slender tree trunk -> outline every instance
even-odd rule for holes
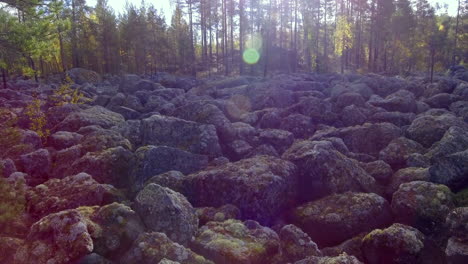
[[[265,55],[264,76],[265,77],[267,76],[268,72],[269,59],[270,47],[271,43],[270,42],[270,33],[271,19],[271,15],[272,1],[274,0],[270,0],[269,2],[268,15],[268,21],[266,27],[266,37],[265,50],[266,48]]]
[[[297,59],[298,55],[297,46],[297,42],[298,32],[297,28],[298,20],[297,22],[298,10],[298,2],[299,1],[295,0],[295,5],[294,24],[294,47],[293,67],[293,72],[296,72],[297,68],[297,63],[298,65]]]
[[[7,70],[3,68],[2,67],[2,72],[3,88],[6,89],[7,89]]]
[[[327,1],[325,0],[324,3],[324,42],[324,52],[323,50],[324,65],[325,71],[328,71],[328,50],[327,52],[328,45],[327,34],[328,36],[327,27]]]
[[[195,53],[193,31],[193,21],[192,4],[192,0],[188,0],[188,5],[189,21],[190,39],[191,43],[190,47],[191,69],[191,74],[194,76],[196,76],[196,70],[194,66],[196,60]]]
[[[435,63],[435,49],[431,49],[431,61],[430,74],[431,84],[433,81],[434,65]]]
[[[72,0],[72,48],[73,66],[76,67],[80,67],[78,51],[77,44],[77,37],[76,18],[76,9],[75,0]]]
[[[459,25],[460,9],[460,0],[458,0],[458,6],[457,10],[456,25],[455,30],[454,43],[454,47],[455,53],[452,59],[452,64],[455,64],[456,62],[457,49],[459,29]]]
[[[232,67],[234,68],[234,0],[230,0],[230,48],[231,52],[230,57]]]
[[[243,59],[244,43],[244,0],[239,0],[239,63],[240,67],[239,65],[240,76],[244,74],[244,63]]]

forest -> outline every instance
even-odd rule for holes
[[[428,73],[445,71],[451,65],[468,63],[468,0],[456,0],[457,12],[455,16],[448,15],[441,6],[431,6],[427,0],[209,0],[172,0],[174,11],[169,21],[150,1],[141,3],[140,8],[128,2],[123,14],[117,15],[107,0],[98,0],[96,6],[88,6],[85,0],[0,0],[0,66],[5,84],[9,76],[25,75],[37,79],[78,67],[90,69],[102,74],[117,74],[124,73],[151,74],[161,71],[177,74],[198,76],[221,75],[267,75],[273,72],[349,72],[362,73],[373,72],[391,75],[407,75],[414,72]]]

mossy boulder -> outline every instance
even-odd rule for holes
[[[439,115],[423,114],[417,117],[411,124],[406,131],[407,137],[419,143],[423,146],[427,148],[431,147],[434,143],[442,139],[445,133],[450,127],[455,126],[466,126],[462,120],[458,118],[454,115],[449,113]]]
[[[387,226],[392,219],[390,206],[384,198],[372,193],[360,193],[346,192],[348,193],[330,195],[321,199],[304,204],[298,207],[293,210],[291,216],[293,223],[305,231],[311,238],[315,242],[321,247],[332,246],[336,245],[363,232],[367,232],[379,227]]]
[[[375,190],[375,179],[366,172],[359,164],[356,160],[349,158],[335,149],[330,141],[315,141],[303,140],[297,141],[283,154],[282,158],[293,162],[299,169],[300,184],[299,189],[302,199],[309,200],[334,193],[341,193],[349,191],[363,192],[367,192]]]
[[[80,68],[74,68],[67,71],[67,75],[76,83],[81,85],[86,83],[90,83],[92,84],[101,82],[102,80],[101,76],[98,73],[91,70]]]
[[[454,207],[453,198],[453,194],[447,186],[423,181],[415,181],[407,183],[401,184],[398,190],[393,195],[391,206],[397,221],[401,223],[416,227],[427,234],[435,232],[445,221],[445,219],[448,214]]]
[[[319,257],[315,257],[315,256],[311,257],[295,262],[295,264],[360,264],[364,263],[360,261],[354,256],[349,255],[345,253],[343,253],[337,256],[328,257],[330,256]]]
[[[196,172],[204,168],[208,165],[208,156],[204,155],[196,154],[176,148],[165,146],[156,146],[150,145],[138,148],[135,152],[136,165],[132,174],[132,188],[136,190],[140,190],[148,179],[154,176],[174,170],[179,171],[184,174],[188,174]]]
[[[198,219],[195,210],[183,195],[172,190],[153,183],[151,183],[138,193],[135,199],[135,210],[139,213],[148,229],[158,232],[164,232],[172,240],[183,245],[187,245],[192,239],[198,228]]]
[[[322,254],[318,248],[316,242],[312,241],[310,237],[298,227],[290,224],[283,227],[279,232],[281,252],[281,256],[284,262],[294,262],[305,258],[311,256],[322,256]]]
[[[86,206],[103,205],[117,201],[123,200],[123,195],[116,189],[113,186],[96,182],[89,174],[84,173],[80,173],[73,176],[69,176],[62,179],[51,179],[31,189],[27,192],[28,212],[35,217],[40,218],[53,213],[68,209],[73,209],[82,206]]]
[[[31,226],[30,232],[25,241],[24,245],[18,248],[14,258],[14,263],[28,263],[47,264],[51,263],[62,264],[72,263],[78,260],[84,256],[92,252],[94,248],[92,238],[89,232],[90,227],[87,218],[82,215],[79,210],[71,209],[46,216]]]
[[[139,235],[130,248],[123,256],[120,260],[120,263],[135,264],[152,264],[157,263],[165,259],[183,264],[212,264],[214,263],[197,254],[185,247],[172,241],[163,233],[152,232],[150,233],[143,233]]]
[[[297,186],[296,167],[293,163],[269,156],[255,156],[255,157],[206,169],[206,170],[186,176],[187,197],[195,207],[219,207],[226,204],[233,204],[239,208],[244,218],[256,220],[262,223],[268,223],[272,221],[273,217],[285,211],[295,200],[295,190]]]
[[[417,153],[424,154],[426,150],[422,145],[415,141],[409,139],[405,137],[399,137],[399,138],[392,140],[387,147],[384,148],[379,154],[379,158],[391,165],[393,168],[398,169],[406,166],[408,157],[413,153]]]
[[[229,219],[239,219],[241,218],[241,214],[239,209],[235,206],[231,204],[227,204],[222,206],[218,208],[210,207],[206,207],[196,208],[196,212],[199,220],[199,225],[202,226],[211,221],[223,222]]]
[[[99,106],[94,106],[84,110],[76,112],[72,112],[62,121],[57,125],[57,131],[68,131],[73,132],[77,131],[82,127],[93,125],[98,125],[105,129],[110,128],[119,124],[125,122],[125,120],[123,116],[117,113],[111,111],[103,107]]]
[[[399,170],[394,173],[389,184],[387,185],[386,190],[386,194],[391,197],[398,189],[399,188],[401,184],[414,181],[429,181],[429,169],[427,168],[409,167],[408,168],[404,168]]]
[[[462,151],[451,154],[442,158],[437,159],[429,169],[430,175],[430,181],[437,183],[443,184],[448,186],[454,191],[458,191],[468,186],[468,166],[465,165],[468,164],[468,149],[463,151]]]
[[[193,243],[193,249],[216,263],[235,264],[254,264],[269,263],[269,261],[279,250],[279,239],[277,234],[272,230],[266,227],[261,226],[257,222],[250,220],[243,222],[236,220],[228,220],[224,222],[208,222],[205,226],[201,227],[200,231]]]
[[[82,172],[86,172],[93,176],[94,179],[100,183],[111,184],[119,188],[129,188],[131,170],[135,165],[135,158],[132,152],[120,146],[114,148],[110,148],[103,151],[93,152],[89,152],[77,160],[73,161],[64,175],[71,175]]]
[[[391,263],[397,264],[418,263],[422,264],[421,259],[421,255],[423,254],[425,245],[425,236],[418,230],[412,227],[400,224],[395,224],[385,229],[376,229],[365,236],[362,240],[362,245],[361,247],[366,263],[373,264]]]

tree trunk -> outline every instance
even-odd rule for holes
[[[239,0],[239,48],[239,67],[240,75],[243,75],[244,73],[244,63],[243,59],[244,43],[244,17],[244,0]]]
[[[2,72],[3,88],[6,89],[7,89],[7,70],[2,68]]]
[[[435,63],[435,49],[431,49],[431,61],[430,76],[431,84],[433,81],[434,65]]]

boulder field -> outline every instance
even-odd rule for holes
[[[73,69],[69,75],[75,82],[71,87],[80,91],[87,100],[79,104],[57,104],[51,97],[60,84],[49,81],[40,84],[22,79],[9,81],[7,89],[0,90],[0,263],[71,264],[157,264],[172,263],[195,264],[311,264],[354,263],[383,264],[468,263],[468,83],[453,72],[436,76],[432,83],[424,76],[388,77],[372,74],[279,74],[267,79],[247,76],[198,79],[160,74],[143,76],[129,75],[104,77],[84,69]],[[45,122],[42,127],[32,125],[30,104],[38,99]],[[468,71],[458,66],[457,71]]]

